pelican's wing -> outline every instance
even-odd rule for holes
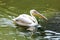
[[[17,24],[27,26],[31,26],[29,25],[35,23],[31,20],[31,16],[24,14],[21,15],[16,18],[16,19],[20,21],[17,21]]]
[[[37,20],[33,15],[30,19],[35,23],[38,24]]]
[[[27,23],[25,23],[21,21],[17,22],[17,24],[24,26],[29,26],[29,24]]]
[[[34,22],[30,19],[31,17],[29,15],[23,14],[21,15],[20,15],[18,19],[23,23],[30,24]]]
[[[38,24],[37,19],[33,16],[31,16],[24,14],[24,17],[26,17],[26,19],[30,19],[31,24],[32,23],[34,23]]]

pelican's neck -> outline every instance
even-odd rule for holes
[[[30,13],[31,17],[35,19],[36,19],[34,15],[32,14],[34,13]]]
[[[31,17],[32,17],[36,24],[38,24],[38,22],[34,15],[31,13],[30,12]]]
[[[33,14],[35,10],[33,9],[34,10],[30,10],[30,14],[33,18],[35,16]]]

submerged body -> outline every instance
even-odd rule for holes
[[[40,14],[38,14],[40,13],[35,10],[31,10],[30,13],[30,15],[24,14],[19,15],[19,16],[12,20],[15,21],[16,24],[24,26],[28,26],[30,28],[26,29],[32,31],[36,30],[36,26],[39,27],[41,27],[38,23],[37,19],[33,16],[37,15],[35,16],[40,16],[46,20],[47,20],[47,18]]]

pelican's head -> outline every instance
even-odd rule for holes
[[[30,14],[36,16],[40,17],[46,20],[48,20],[48,19],[37,11],[33,9],[34,10],[30,10]]]

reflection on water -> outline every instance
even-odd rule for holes
[[[19,39],[24,40],[60,40],[60,33],[54,32],[56,31],[47,30],[43,31],[45,32],[45,35],[41,36],[40,35],[39,33],[41,32],[39,32],[35,33],[32,37],[31,34],[31,32],[25,30],[24,32],[23,29],[19,28],[20,29],[16,29],[16,26],[14,25],[12,20],[5,18],[0,18],[0,40],[21,40]]]

